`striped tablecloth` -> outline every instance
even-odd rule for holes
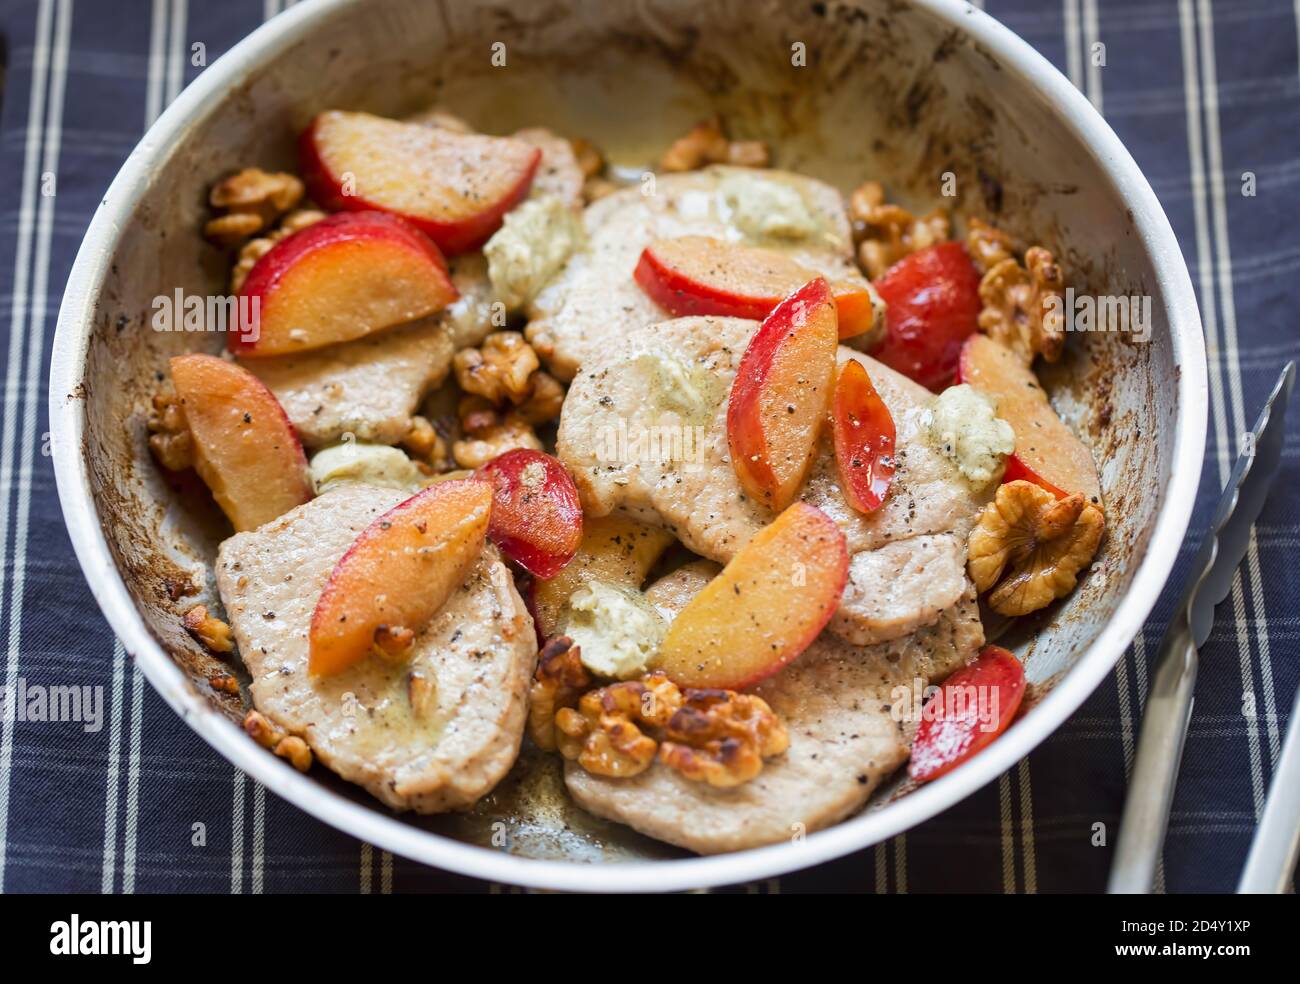
[[[87,222],[118,167],[159,112],[196,74],[191,45],[204,44],[208,63],[284,5],[276,0],[0,0],[5,71],[0,124],[0,345],[5,402],[0,440],[0,627],[6,684],[102,686],[102,728],[5,719],[0,726],[0,885],[4,890],[274,892],[500,889],[391,857],[311,819],[236,772],[171,713],[117,646],[82,579],[61,520],[47,444],[46,396],[49,350],[61,292]],[[1300,328],[1288,293],[1300,278],[1300,60],[1300,4],[1286,0],[987,0],[989,11],[1038,48],[1077,84],[1106,116],[1147,174],[1179,237],[1199,295],[1210,359],[1211,419],[1196,525],[1199,531],[1268,388],[1286,359],[1300,357]],[[982,892],[1098,891],[1104,884],[1111,847],[1095,845],[1094,824],[1115,829],[1153,657],[1176,593],[1168,590],[1132,651],[1081,710],[1027,760],[955,808],[885,845],[754,888],[759,891]],[[1165,891],[1228,891],[1234,886],[1267,788],[1300,674],[1300,499],[1300,413],[1293,413],[1281,474],[1231,596],[1204,651],[1195,710],[1160,879]],[[1104,67],[1088,55],[1104,44]]]

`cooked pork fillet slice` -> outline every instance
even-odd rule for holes
[[[489,545],[472,574],[416,639],[410,661],[400,667],[372,657],[339,674],[322,678],[307,673],[309,625],[315,605],[336,562],[369,523],[405,498],[404,493],[365,485],[347,485],[318,497],[257,530],[234,535],[220,546],[216,564],[217,584],[244,663],[253,679],[250,690],[255,707],[286,732],[304,737],[321,763],[366,789],[393,809],[430,813],[469,807],[495,786],[516,760],[526,716],[527,690],[537,654],[532,622],[496,549]],[[432,686],[421,697],[420,683]]]
[[[787,172],[714,166],[693,173],[656,175],[652,193],[640,186],[613,193],[587,206],[584,218],[589,248],[574,255],[565,268],[534,300],[525,334],[556,376],[568,381],[580,365],[619,349],[627,331],[662,320],[666,313],[647,297],[631,277],[643,249],[656,239],[697,234],[738,241],[743,235],[718,191],[728,174],[776,182],[797,192],[820,228],[819,234],[792,240],[764,240],[755,244],[786,251],[795,261],[830,278],[867,283],[853,262],[851,236],[841,196],[834,188],[816,180]],[[883,304],[877,304],[878,315],[883,315]]]
[[[258,376],[276,395],[305,446],[311,448],[335,442],[347,432],[362,441],[389,444],[398,443],[410,428],[411,418],[424,395],[447,377],[453,350],[451,342],[435,317],[303,354],[241,360],[241,364]]]
[[[726,432],[726,404],[735,369],[758,322],[738,319],[680,318],[630,332],[618,350],[588,364],[574,380],[563,407],[556,452],[573,473],[587,513],[601,516],[617,509],[669,528],[690,550],[723,564],[775,516],[771,510],[744,495],[731,463]],[[840,359],[855,358],[865,366],[895,420],[897,435],[896,474],[886,503],[868,515],[857,512],[844,499],[829,437],[825,438],[801,498],[826,512],[846,534],[854,580],[832,625],[837,634],[862,644],[886,640],[933,621],[955,600],[964,581],[965,538],[988,494],[974,492],[952,463],[925,439],[925,404],[932,396],[926,389],[868,357],[841,346]],[[880,597],[881,585],[871,581],[879,572],[897,570],[911,575],[907,584]],[[856,556],[896,544],[888,555],[878,559]]]
[[[529,194],[534,197],[554,195],[577,209],[583,205],[584,174],[578,164],[570,141],[544,128],[526,128],[514,133],[513,137],[539,147],[542,154]]]
[[[967,587],[964,541],[952,534],[918,536],[892,542],[876,550],[858,552],[852,556],[840,611],[833,617],[830,629],[845,640],[858,645],[869,645],[897,638],[936,621],[942,612],[957,603]]]
[[[859,811],[882,781],[907,761],[911,727],[890,713],[900,686],[910,694],[968,661],[984,643],[973,587],[933,625],[902,639],[859,650],[825,633],[789,666],[751,691],[765,699],[787,728],[791,744],[785,754],[768,762],[756,779],[728,790],[689,780],[658,762],[636,777],[620,779],[591,775],[575,762],[566,762],[565,783],[577,803],[594,814],[629,826],[648,835],[706,855],[788,841],[797,834],[825,828]],[[651,587],[648,594],[661,609],[681,605],[706,582],[712,572],[691,564]]]
[[[394,444],[402,440],[423,397],[447,377],[455,349],[480,342],[490,330],[492,293],[481,254],[453,259],[451,264],[453,280],[462,296],[440,314],[347,342],[294,355],[241,360],[241,364],[258,376],[279,399],[305,446],[311,448],[335,442],[348,432],[361,441]]]

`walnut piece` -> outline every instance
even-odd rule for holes
[[[437,708],[437,681],[432,671],[428,669],[415,669],[408,674],[407,683],[408,700],[413,714],[418,720],[430,720]]]
[[[538,370],[531,376],[531,391],[529,397],[517,407],[516,412],[520,419],[533,426],[537,426],[559,418],[565,394],[564,386],[551,375],[542,370]]]
[[[580,651],[567,636],[557,636],[547,640],[541,650],[530,691],[528,726],[529,734],[536,745],[544,751],[554,751],[558,748],[555,724],[556,713],[561,709],[574,707],[582,693],[592,685],[591,677],[580,661]]]
[[[682,172],[696,170],[710,164],[724,164],[760,168],[769,166],[770,157],[767,145],[759,141],[731,141],[725,136],[719,117],[715,116],[693,126],[685,135],[677,139],[661,157],[659,169],[666,172]]]
[[[997,264],[1015,256],[1014,246],[1009,235],[977,218],[971,218],[967,224],[966,246],[967,251],[978,271],[983,274]]]
[[[255,710],[249,710],[243,721],[243,729],[259,745],[270,750],[276,755],[286,759],[301,773],[310,770],[313,758],[310,748],[302,737],[290,735],[277,727],[261,713]]]
[[[587,771],[596,775],[622,778],[636,775],[646,770],[655,761],[657,746],[655,739],[642,731],[641,726],[660,726],[670,718],[680,704],[680,692],[663,673],[648,674],[644,681],[626,681],[589,691],[580,698],[576,709],[562,706],[555,714],[556,738],[560,752],[566,759],[575,760]]]
[[[231,272],[230,292],[237,295],[248,274],[259,259],[268,252],[281,239],[325,218],[327,213],[316,209],[298,209],[287,214],[279,225],[264,236],[249,241],[241,248]]]
[[[406,626],[382,624],[374,630],[372,649],[377,656],[391,663],[403,663],[409,658],[416,634]]]
[[[287,736],[277,743],[273,749],[274,754],[289,761],[300,772],[307,772],[312,765],[313,757],[311,750],[303,738],[296,736]]]
[[[273,224],[280,216],[296,207],[303,197],[305,189],[302,181],[295,175],[283,172],[270,173],[257,168],[247,168],[215,184],[209,194],[209,203],[213,209],[223,213],[213,218],[205,226],[204,235],[221,245],[231,246]]]
[[[662,763],[676,770],[685,778],[721,788],[730,788],[747,782],[762,771],[764,760],[784,753],[789,745],[788,733],[766,702],[754,695],[714,689],[686,689],[681,706],[672,715],[665,728],[658,755]]]
[[[262,230],[266,224],[261,216],[253,213],[236,213],[211,218],[204,226],[204,236],[215,244],[225,247],[235,246]]]
[[[515,411],[504,415],[500,421],[476,430],[469,436],[453,443],[452,452],[456,464],[462,469],[476,469],[504,453],[517,448],[543,449],[542,443],[533,430]]]
[[[205,605],[199,604],[191,608],[184,614],[182,622],[186,630],[196,639],[212,652],[221,653],[228,653],[233,651],[234,646],[230,626],[223,621],[212,616]]]
[[[1061,499],[1034,483],[1018,480],[1000,486],[993,501],[984,508],[968,542],[968,570],[978,592],[991,591],[987,601],[993,610],[1008,617],[1032,613],[1071,593],[1081,570],[1091,561],[1099,545],[1104,528],[1103,512],[1077,492]]]
[[[585,180],[596,177],[604,173],[606,164],[603,154],[595,144],[583,138],[575,138],[570,141],[571,149]]]
[[[898,205],[885,203],[883,187],[876,181],[867,181],[860,186],[850,195],[849,210],[856,237],[860,239],[858,250],[858,263],[872,280],[879,278],[892,266],[907,255],[948,239],[950,234],[950,220],[946,210],[938,207],[919,219]]]
[[[433,473],[446,472],[451,466],[450,450],[447,442],[427,418],[419,415],[413,415],[410,429],[400,443],[419,464],[428,466]]]
[[[453,363],[457,382],[466,393],[479,395],[498,406],[508,402],[518,405],[527,399],[531,392],[531,376],[541,365],[536,353],[520,331],[499,331],[488,335],[479,348],[465,348],[454,354]]]
[[[168,388],[155,394],[152,400],[152,409],[147,420],[147,428],[150,433],[148,446],[158,462],[166,469],[172,471],[181,471],[192,466],[194,462],[192,437],[180,399],[174,391]]]
[[[226,673],[211,674],[208,678],[208,682],[214,691],[220,692],[235,696],[239,696],[240,692],[239,682],[233,675]]]
[[[1019,354],[1029,364],[1039,354],[1049,363],[1060,359],[1065,343],[1062,293],[1064,289],[1062,272],[1051,253],[1037,245],[1026,252],[1023,266],[1013,257],[1002,260],[987,270],[980,281],[979,294],[983,306],[978,319],[979,328],[1000,343]]]

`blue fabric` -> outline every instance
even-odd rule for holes
[[[0,28],[8,58],[0,122],[0,353],[4,361],[4,429],[0,436],[0,631],[5,641],[5,683],[101,685],[106,695],[104,728],[89,735],[73,724],[14,722],[0,731],[0,886],[7,891],[316,891],[489,890],[489,886],[390,857],[320,824],[239,776],[171,712],[123,657],[84,583],[63,526],[45,441],[49,349],[60,295],[84,229],[99,197],[155,112],[201,69],[190,64],[190,44],[201,40],[209,62],[283,5],[275,0],[227,0],[219,4],[164,0],[0,0]],[[989,9],[1069,74],[1101,108],[1152,182],[1182,243],[1206,322],[1214,405],[1195,529],[1201,530],[1242,439],[1283,362],[1300,356],[1300,333],[1288,295],[1300,266],[1300,65],[1297,58],[1298,6],[1291,0],[1063,0],[988,0]],[[1093,824],[1106,824],[1112,839],[1125,790],[1125,769],[1153,658],[1177,592],[1168,590],[1132,652],[1074,717],[1018,768],[939,817],[878,848],[753,888],[759,891],[1098,891],[1104,886],[1111,848],[1093,845]],[[1167,891],[1231,891],[1240,871],[1300,679],[1300,500],[1300,416],[1293,411],[1282,469],[1233,601],[1223,607],[1202,659],[1196,705],[1160,881]],[[1094,41],[1105,44],[1105,68],[1088,71]],[[1240,193],[1245,171],[1255,175],[1257,196]],[[206,846],[192,844],[197,823],[205,830]],[[1181,556],[1184,571],[1196,544],[1188,542]],[[151,36],[158,61],[150,74]]]

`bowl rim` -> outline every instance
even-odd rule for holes
[[[290,8],[258,28],[211,65],[166,109],[127,158],[91,220],[66,286],[53,344],[49,396],[54,468],[61,507],[76,555],[94,597],[125,649],[158,693],[200,736],[234,766],[322,822],[395,854],[470,877],[531,887],[578,891],[668,891],[752,881],[809,867],[866,848],[906,830],[962,800],[1013,767],[1075,711],[1116,664],[1149,615],[1173,567],[1190,520],[1202,469],[1208,410],[1207,363],[1196,296],[1178,241],[1151,187],[1122,143],[1087,99],[1044,57],[997,20],[959,0],[909,0],[911,5],[970,36],[1000,62],[1007,75],[1056,107],[1062,122],[1091,153],[1119,197],[1131,207],[1134,228],[1152,262],[1171,328],[1178,406],[1166,498],[1128,592],[1098,636],[1044,700],[996,742],[956,770],[881,809],[865,812],[827,829],[787,843],[714,856],[604,864],[532,859],[465,843],[409,824],[381,807],[352,800],[268,754],[198,692],[153,635],[133,603],[101,530],[84,448],[86,401],[78,396],[86,365],[94,306],[126,227],[160,162],[189,131],[205,123],[226,92],[312,34],[317,26],[365,0],[321,0]]]

